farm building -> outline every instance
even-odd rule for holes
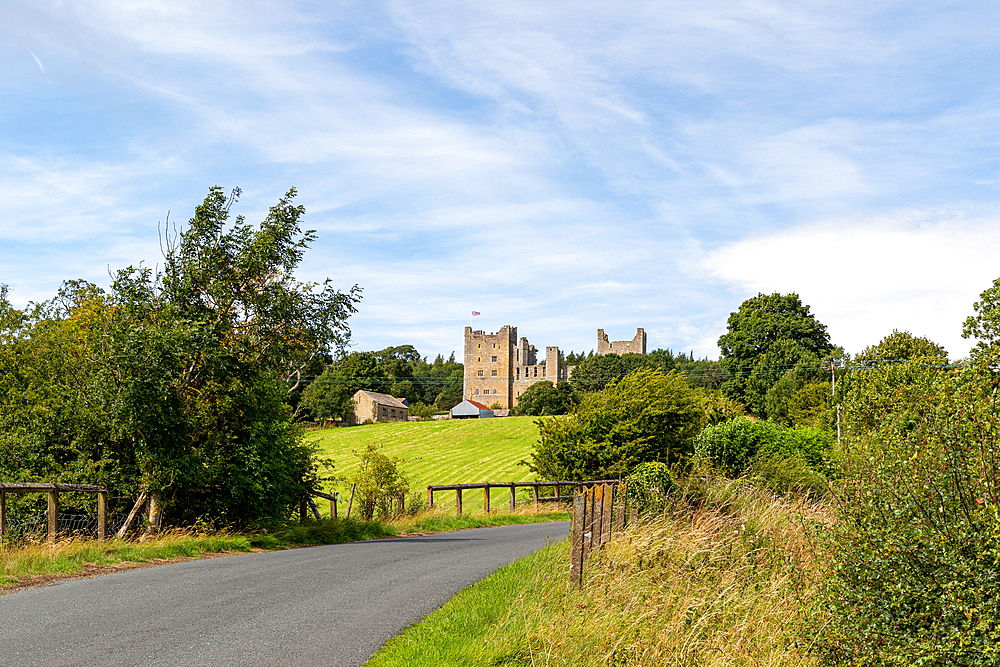
[[[465,400],[452,408],[450,412],[452,419],[489,418],[495,415],[487,406],[472,400]]]
[[[352,397],[355,407],[353,414],[348,418],[348,423],[355,424],[408,421],[408,407],[404,399],[399,399],[386,394],[363,390],[359,390]]]

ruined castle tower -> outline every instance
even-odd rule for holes
[[[628,353],[646,354],[646,334],[643,328],[637,328],[637,333],[633,340],[629,341],[616,341],[610,342],[603,329],[598,329],[597,334],[597,354],[602,355],[612,353],[620,355]]]

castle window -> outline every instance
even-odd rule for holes
[[[477,362],[481,362],[481,357],[477,357]]]
[[[493,395],[496,395],[497,393],[497,389],[493,389]]]
[[[497,375],[497,370],[492,370],[490,375],[496,377]]]
[[[498,357],[496,356],[492,356],[492,362],[494,362],[494,363],[498,361]]]
[[[479,393],[479,389],[475,389],[474,392],[475,395],[478,395]]]
[[[477,344],[477,349],[480,348],[481,348],[481,344]]]
[[[484,376],[484,372],[483,370],[479,370],[478,372],[478,376],[480,377]]]

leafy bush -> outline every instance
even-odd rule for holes
[[[773,422],[765,421],[756,421],[746,417],[739,417],[729,421],[705,427],[695,439],[694,447],[697,457],[710,461],[721,473],[731,477],[739,477],[758,451],[764,447],[776,447],[780,439],[781,427]]]
[[[832,459],[833,435],[815,427],[799,426],[788,428],[770,421],[754,421],[744,416],[724,423],[706,427],[695,439],[695,451],[697,456],[708,461],[720,472],[730,477],[738,477],[752,471],[753,476],[765,481],[773,474],[778,476],[773,482],[773,488],[788,490],[796,485],[795,480],[811,488],[818,484],[825,488],[823,477],[835,473]],[[770,481],[765,486],[772,486]]]
[[[563,415],[570,411],[575,404],[579,402],[579,397],[571,384],[566,381],[561,381],[554,385],[549,381],[541,381],[533,384],[524,391],[518,398],[514,413],[518,415],[533,415],[537,416],[556,415]]]
[[[661,511],[666,507],[667,499],[666,495],[674,486],[674,481],[667,465],[661,462],[647,462],[636,467],[627,479],[627,492],[629,505],[637,511],[645,513]]]
[[[354,477],[346,481],[356,485],[355,492],[364,520],[371,521],[376,515],[383,520],[395,517],[398,499],[409,491],[409,480],[397,467],[401,460],[397,457],[389,457],[382,453],[378,445],[370,443],[364,451],[356,454],[360,459],[360,466]]]
[[[629,473],[638,464],[650,461],[659,461],[670,464],[687,459],[693,451],[692,443],[704,420],[704,413],[697,395],[680,374],[642,368],[610,384],[605,389],[588,396],[571,415],[536,421],[541,439],[535,446],[529,468],[544,479],[584,480],[610,478]]]
[[[900,429],[891,408],[884,427],[858,446],[861,452],[845,466],[845,478],[837,493],[839,520],[822,533],[833,555],[822,601],[831,618],[828,628],[817,639],[828,660],[855,665],[1000,665],[1000,462],[997,444],[998,412],[996,401],[1000,383],[988,366],[976,371],[968,369],[940,376],[915,429]],[[911,411],[916,403],[904,396],[895,410]]]

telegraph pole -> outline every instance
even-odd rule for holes
[[[844,367],[844,358],[831,358],[829,361],[831,373],[831,396],[835,398],[836,377],[835,372],[837,367]],[[837,442],[839,447],[841,441],[841,406],[838,402],[836,407]]]

